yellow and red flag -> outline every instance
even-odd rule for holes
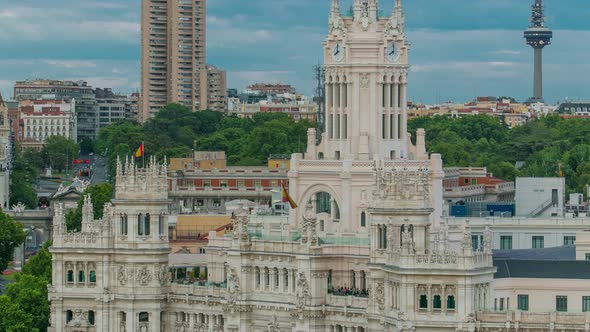
[[[135,156],[137,158],[139,158],[144,156],[144,145],[142,142],[137,150],[136,149]]]
[[[290,206],[292,209],[296,209],[298,207],[297,205],[287,191],[284,184],[281,185],[282,189],[282,202],[284,203],[288,202]]]

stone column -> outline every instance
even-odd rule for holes
[[[332,85],[331,83],[326,83],[325,90],[326,95],[325,98],[325,115],[324,113],[325,119],[324,118],[325,124],[325,131],[328,136],[329,139],[330,137],[330,128],[329,115],[331,111]]]
[[[337,83],[333,83],[332,86],[333,90],[332,97],[332,104],[331,113],[333,121],[332,126],[332,130],[333,136],[332,134],[333,139],[338,139],[337,134],[338,134],[336,129],[337,127],[337,120],[336,113],[337,115],[338,96],[336,92],[339,88],[339,84]]]
[[[344,137],[344,123],[345,93],[346,86],[344,82],[342,80],[339,84],[339,93],[340,103],[339,112],[340,116],[339,127],[339,139],[343,139]]]
[[[387,125],[385,127],[385,135],[384,135],[386,139],[391,139],[390,135],[393,123],[390,121],[391,117],[391,89],[392,85],[388,82],[389,83],[384,83],[385,89],[385,108],[384,112],[386,116],[385,115],[385,120]]]
[[[396,79],[393,84],[393,108],[392,112],[394,116],[394,122],[393,120],[394,130],[394,136],[395,140],[400,138],[398,122],[399,120],[398,115],[400,114],[399,111],[399,84],[397,80],[398,79]]]
[[[400,132],[401,138],[402,140],[407,141],[407,134],[406,136],[407,128],[407,84],[405,76],[401,84],[401,106],[400,108],[402,116],[401,133]]]

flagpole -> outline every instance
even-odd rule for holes
[[[143,142],[141,143],[142,151],[142,168],[146,169],[145,168],[145,143]]]

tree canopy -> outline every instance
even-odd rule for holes
[[[557,116],[549,116],[534,120],[522,126],[511,129],[504,125],[496,118],[485,115],[452,118],[447,116],[423,117],[409,121],[408,127],[415,137],[416,128],[424,128],[426,132],[426,141],[428,152],[441,153],[445,166],[480,167],[485,166],[496,176],[510,181],[519,176],[552,177],[559,176],[560,164],[570,192],[585,192],[584,187],[590,183],[590,121],[585,119],[563,119]],[[524,162],[524,166],[518,170],[515,165],[518,160]]]
[[[23,225],[20,223],[15,221],[9,216],[0,210],[0,273],[7,269],[8,265],[14,259],[14,249],[22,244],[25,239],[25,233],[23,230]]]
[[[116,157],[131,155],[143,141],[146,154],[162,158],[189,157],[193,149],[204,151],[225,150],[229,165],[257,166],[265,164],[269,154],[287,154],[306,151],[307,129],[314,125],[307,121],[294,122],[286,113],[259,113],[250,118],[241,118],[226,116],[219,112],[210,111],[192,112],[186,107],[175,104],[170,104],[162,109],[155,117],[142,124],[129,121],[116,122],[100,130],[96,144],[96,151],[100,152],[107,151],[109,159],[109,173],[114,174]]]

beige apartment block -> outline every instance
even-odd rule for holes
[[[142,0],[142,91],[140,109],[140,120],[144,121],[154,116],[161,108],[170,103],[178,103],[186,106],[195,111],[210,109],[221,111],[225,110],[225,93],[226,87],[225,72],[214,67],[206,65],[206,0]]]

